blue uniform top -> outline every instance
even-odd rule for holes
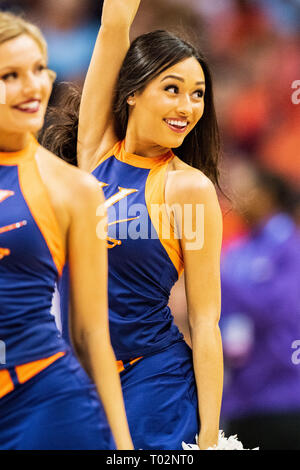
[[[36,140],[32,137],[27,147],[20,152],[0,153],[0,339],[5,345],[5,361],[1,360],[0,369],[11,367],[44,358],[56,353],[68,349],[57,329],[54,318],[50,313],[53,293],[55,284],[64,264],[64,250],[56,219],[45,187],[41,179],[36,163],[35,156],[38,146]]]
[[[117,359],[125,361],[134,358],[151,354],[184,339],[174,323],[168,303],[171,288],[177,280],[183,268],[182,256],[179,242],[170,223],[164,203],[165,176],[168,164],[174,156],[171,151],[159,157],[147,158],[127,153],[124,148],[124,142],[118,142],[110,152],[102,158],[93,172],[104,192],[108,214],[108,255],[109,267],[108,286],[110,331],[112,343]],[[63,332],[67,337],[67,274],[61,286],[63,319]],[[102,231],[100,223],[96,230]]]

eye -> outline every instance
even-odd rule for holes
[[[47,67],[45,65],[41,64],[37,66],[37,71],[40,72],[41,72],[47,69]]]
[[[165,87],[165,91],[167,91],[173,94],[177,94],[179,90],[177,86],[175,85],[167,85],[169,86]]]
[[[15,72],[11,72],[9,73],[8,73],[2,76],[1,79],[4,81],[6,81],[10,79],[14,79],[18,78],[18,74]]]
[[[200,89],[196,91],[193,94],[193,95],[196,99],[200,99],[203,98],[204,94],[204,90],[202,89]]]

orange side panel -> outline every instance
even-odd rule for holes
[[[131,365],[143,358],[143,356],[136,358],[130,361],[130,363]]]
[[[65,252],[59,227],[46,189],[40,175],[35,159],[31,159],[20,162],[19,169],[19,179],[22,192],[28,206],[47,244],[58,272],[61,276],[65,260]]]
[[[119,373],[125,370],[124,363],[122,360],[116,361],[117,363],[117,367],[118,373]],[[129,361],[130,366],[131,365],[138,361],[138,360],[142,359],[143,356],[140,357],[136,358],[135,358]]]
[[[15,367],[15,369],[19,383],[23,384],[24,383],[36,375],[47,367],[61,357],[65,355],[65,352],[59,352],[54,355],[47,358],[28,363]]]
[[[10,392],[14,390],[14,385],[11,378],[9,373],[8,370],[4,369],[5,370],[0,370],[0,399],[4,396]]]
[[[178,277],[180,276],[183,270],[183,264],[184,266],[179,239],[175,237],[175,233],[174,228],[171,223],[166,209],[164,193],[165,187],[165,178],[167,167],[167,162],[162,165],[155,166],[149,173],[146,184],[145,191],[145,198],[149,215],[152,223],[158,235],[161,242],[178,273]]]

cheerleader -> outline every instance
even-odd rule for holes
[[[113,346],[118,362],[128,421],[135,447],[145,449],[182,449],[182,441],[193,442],[197,433],[200,450],[217,444],[223,375],[222,346],[218,323],[220,314],[220,254],[222,231],[221,213],[215,189],[218,183],[219,136],[213,101],[212,80],[206,60],[194,47],[176,36],[165,31],[154,31],[136,38],[130,46],[129,39],[130,27],[140,4],[140,0],[106,0],[103,5],[102,24],[84,85],[80,107],[78,133],[78,164],[97,178],[105,194],[108,213],[109,280],[108,284],[110,329]],[[192,350],[186,344],[174,323],[168,304],[170,290],[184,269]],[[74,131],[78,108],[74,114],[74,122],[63,124],[64,114],[68,120],[72,111],[68,105],[79,101],[72,90],[73,97],[59,107],[60,118],[47,130],[44,142],[64,158],[72,160],[73,150],[63,144],[69,129]],[[63,295],[63,312],[66,319],[67,295]]]
[[[110,342],[107,317],[106,268],[106,253],[105,240],[98,239],[95,232],[96,210],[103,205],[103,198],[94,178],[67,164],[40,146],[34,136],[43,127],[44,116],[52,88],[53,74],[47,68],[46,44],[39,30],[33,25],[9,13],[0,13],[0,78],[5,87],[5,104],[1,105],[0,124],[0,338],[5,347],[5,359],[0,366],[0,449],[114,449],[132,449],[132,444],[128,430],[114,355]],[[74,347],[85,369],[95,382],[103,403],[104,409],[89,378],[57,330],[54,319],[50,312],[54,287],[68,258],[70,269],[70,325]],[[91,272],[90,265],[96,261],[95,269]],[[115,444],[108,423],[114,434]]]

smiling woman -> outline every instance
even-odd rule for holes
[[[187,98],[188,101],[185,105],[186,108],[191,108],[193,102],[195,103],[200,102],[202,103],[205,91],[204,87],[205,83],[204,76],[202,81],[197,81],[193,84],[192,75],[192,70],[187,76],[187,81],[180,75],[168,75],[161,79],[160,83],[167,81],[171,83],[164,85],[164,90],[175,96],[179,94],[183,95],[186,91],[191,98]],[[189,120],[183,118],[179,121],[177,117],[173,118],[164,118],[164,121],[169,125],[171,129],[176,131],[183,132],[187,130],[191,123]],[[190,67],[190,70],[194,64],[195,67],[195,62],[188,63],[185,60],[183,65],[182,63],[180,67],[184,69],[185,74]],[[197,121],[203,116],[204,106],[202,106],[202,111],[201,115],[197,116]],[[203,76],[203,72],[200,63],[197,67]],[[199,89],[195,88],[200,86],[203,85],[203,87]],[[173,85],[174,81],[178,85]],[[177,64],[178,69],[180,64]],[[188,129],[191,130],[192,126]]]
[[[0,110],[0,344],[5,346],[5,358],[0,363],[0,449],[113,449],[115,445],[107,420],[111,426],[118,448],[133,449],[128,429],[114,354],[111,347],[107,319],[106,241],[95,236],[96,210],[103,205],[103,196],[95,179],[62,161],[39,145],[34,136],[42,128],[54,76],[47,68],[46,42],[37,28],[19,17],[0,11],[0,79],[5,87],[6,99]],[[50,312],[54,290],[66,260],[70,260],[70,290],[72,298],[70,313],[70,327],[75,350],[88,373],[96,383],[103,405],[92,382],[57,330],[54,318]],[[91,273],[85,271],[96,258],[98,269]],[[89,301],[89,288],[97,290],[97,294]],[[84,201],[76,196],[83,191],[85,195]],[[102,211],[101,221],[105,223],[105,211]]]
[[[211,75],[205,58],[193,46],[167,31],[155,31],[139,36],[129,45],[129,30],[141,0],[104,0],[102,24],[84,85],[79,114],[78,141],[70,145],[76,122],[70,120],[70,106],[60,105],[52,125],[45,133],[44,142],[62,157],[73,161],[77,146],[78,165],[94,174],[105,192],[109,221],[108,237],[109,243],[109,315],[112,344],[117,357],[128,420],[135,448],[181,450],[183,441],[192,442],[198,433],[200,449],[205,449],[217,443],[223,378],[221,337],[218,325],[220,310],[220,254],[222,230],[221,214],[214,185],[218,186],[219,135],[213,99]],[[188,310],[193,349],[188,348],[174,322],[168,304],[169,291],[185,268]],[[63,316],[67,325],[68,300],[66,271],[61,288]],[[79,98],[66,102],[78,104],[73,117],[78,117]],[[139,226],[148,230],[131,230]],[[203,238],[205,243],[192,243]]]
[[[0,137],[2,144],[2,150],[10,150],[5,141],[9,134],[14,133],[24,137],[29,132],[36,134],[42,126],[48,102],[52,89],[52,83],[50,79],[46,64],[46,58],[37,42],[27,34],[23,34],[15,38],[4,42],[0,49],[0,78],[4,82],[6,89],[6,104],[1,108],[0,123]],[[23,146],[24,142],[19,141],[20,150]],[[17,144],[14,139],[14,146]]]
[[[129,105],[129,117],[127,127],[127,136],[133,135],[136,131],[139,137],[138,141],[149,142],[155,142],[156,150],[151,145],[148,154],[145,148],[127,149],[129,152],[147,156],[161,155],[168,148],[176,148],[180,146],[185,138],[197,124],[204,112],[204,102],[205,78],[201,65],[194,57],[190,57],[172,66],[152,80],[142,93],[133,93],[127,101]],[[163,121],[167,126],[162,126]],[[136,129],[137,122],[139,123]]]

